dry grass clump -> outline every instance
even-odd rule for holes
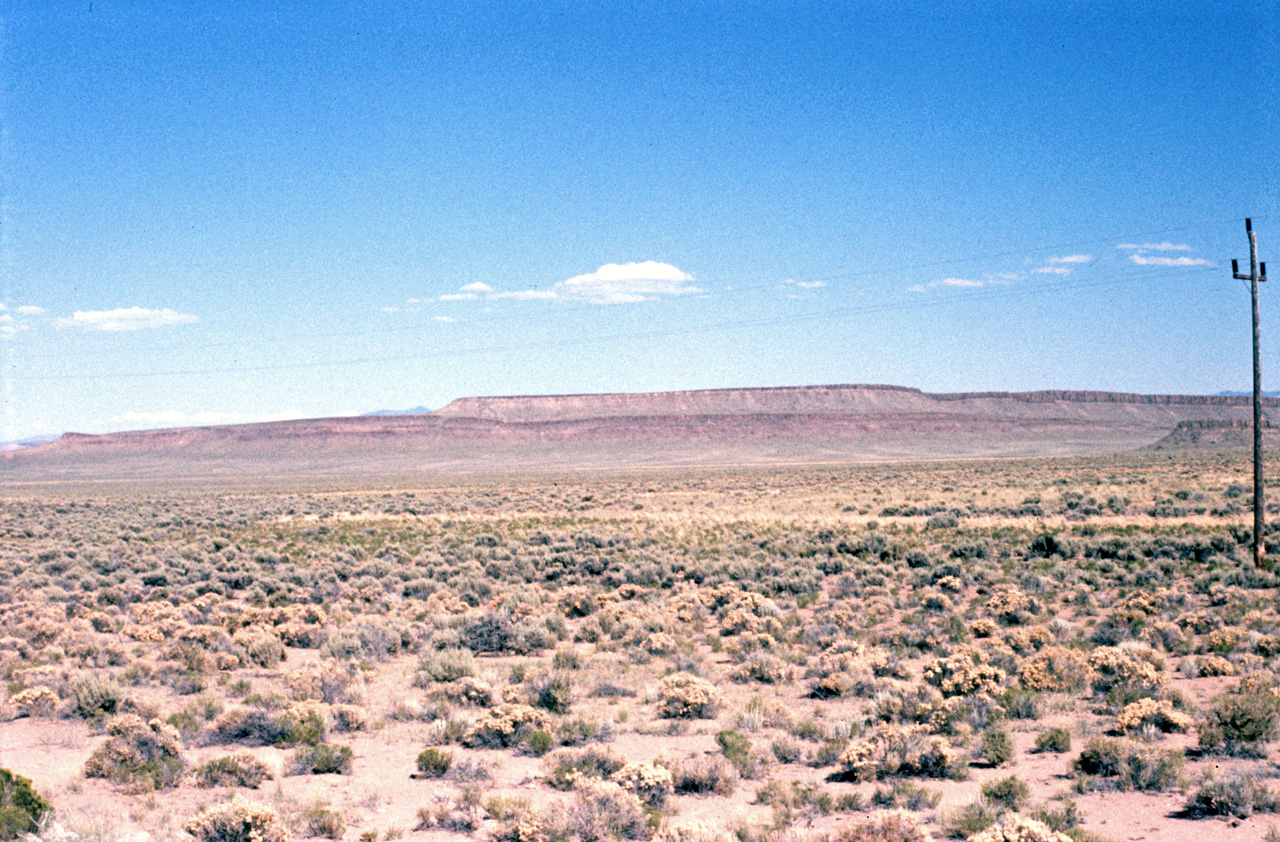
[[[475,748],[490,748],[511,747],[517,745],[525,735],[535,731],[546,731],[549,727],[550,719],[544,711],[524,704],[500,704],[482,714],[462,737],[461,741],[464,746]]]
[[[1048,825],[1036,819],[1016,813],[1011,813],[1006,815],[996,824],[989,828],[969,837],[967,842],[1073,842],[1073,838],[1065,833],[1053,831]]]
[[[838,830],[835,838],[836,842],[930,842],[931,836],[925,831],[917,817],[905,811],[899,810],[889,810],[874,813],[868,817],[845,824]]]
[[[276,811],[267,805],[246,801],[236,794],[231,802],[207,809],[191,819],[182,828],[198,842],[289,842],[290,836],[288,829]]]
[[[1164,733],[1187,733],[1194,725],[1194,719],[1189,715],[1175,709],[1171,701],[1144,698],[1125,706],[1117,718],[1115,729],[1121,733],[1130,733],[1147,728],[1153,728]]]
[[[658,709],[662,717],[678,719],[709,719],[715,716],[720,704],[720,695],[714,686],[709,681],[687,673],[674,673],[663,678],[659,687]]]
[[[52,715],[60,700],[58,694],[52,689],[43,685],[26,688],[10,696],[8,703],[23,715],[35,718],[40,717],[47,717]]]
[[[944,696],[995,696],[1000,692],[1007,677],[1005,671],[990,664],[987,653],[973,646],[961,646],[951,655],[935,659],[925,664],[923,675],[926,681],[940,690]]]
[[[967,774],[967,766],[960,755],[945,738],[932,734],[926,726],[879,725],[867,736],[851,741],[838,760],[843,767],[841,777],[854,781],[868,781],[898,776],[960,779]]]
[[[1089,656],[1080,650],[1055,646],[1042,649],[1034,655],[1023,660],[1019,666],[1020,679],[1023,686],[1029,690],[1043,692],[1059,692],[1078,691],[1092,683],[1093,671],[1089,664]]]

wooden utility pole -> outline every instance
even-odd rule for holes
[[[1261,567],[1265,551],[1265,517],[1262,463],[1262,413],[1261,402],[1262,394],[1260,360],[1260,341],[1258,283],[1266,281],[1265,263],[1258,264],[1256,235],[1251,226],[1251,219],[1245,219],[1250,248],[1250,274],[1244,275],[1239,273],[1237,260],[1232,259],[1232,270],[1234,278],[1250,281],[1252,306],[1253,368],[1253,427],[1254,511],[1253,554],[1256,567]]]

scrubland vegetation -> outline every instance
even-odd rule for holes
[[[1103,840],[1155,826],[1154,838],[1262,838],[1280,805],[1273,741],[1280,735],[1280,617],[1275,575],[1248,562],[1246,457],[1229,453],[976,463],[478,479],[387,491],[121,491],[9,492],[0,511],[3,700],[0,836],[108,841],[142,829],[156,837],[214,842],[315,837],[369,841],[460,835],[511,842],[861,840]]]

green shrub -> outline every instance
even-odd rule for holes
[[[989,781],[981,785],[981,791],[984,798],[1005,810],[1017,812],[1022,810],[1026,805],[1030,796],[1029,786],[1015,775],[1000,779]]]
[[[530,683],[530,693],[532,704],[537,707],[555,714],[564,714],[568,712],[572,701],[573,679],[568,673],[559,672],[548,675],[538,675]]]
[[[1035,742],[1035,752],[1044,752],[1065,753],[1071,749],[1071,733],[1065,728],[1055,727],[1047,730],[1038,735]]]
[[[760,771],[761,763],[752,753],[752,744],[749,738],[735,730],[720,730],[715,736],[717,743],[720,747],[725,758],[730,762],[741,777],[750,779],[757,777]]]
[[[198,785],[202,787],[227,786],[244,787],[256,789],[263,781],[273,779],[267,766],[248,751],[242,751],[237,753],[213,759],[195,768],[194,773]]]
[[[1181,750],[1164,751],[1138,746],[1107,738],[1095,738],[1088,742],[1074,763],[1075,770],[1084,775],[1104,779],[1101,783],[1084,778],[1076,783],[1081,792],[1100,788],[1111,788],[1128,791],[1158,792],[1182,786],[1185,766],[1185,757]]]
[[[323,743],[306,746],[297,749],[289,762],[289,775],[339,774],[350,774],[352,766],[353,754],[351,747]]]
[[[994,726],[987,729],[982,735],[981,748],[982,759],[993,767],[1001,766],[1011,761],[1016,755],[1015,745],[1011,735],[1005,728]]]
[[[346,830],[345,823],[341,815],[335,811],[320,806],[316,806],[307,812],[304,817],[309,837],[322,837],[334,840],[341,839]]]
[[[1236,692],[1225,694],[1217,698],[1198,727],[1200,748],[1207,752],[1231,755],[1259,756],[1265,753],[1265,744],[1276,738],[1280,722],[1280,699],[1267,687],[1244,683]]]
[[[539,757],[548,753],[555,746],[555,739],[551,733],[544,729],[536,729],[524,733],[520,739],[520,744],[532,754]]]
[[[948,836],[959,839],[966,839],[987,829],[998,821],[1002,812],[1000,807],[985,799],[979,799],[966,805],[953,813],[944,816],[943,823]]]
[[[1107,738],[1093,738],[1086,744],[1074,762],[1074,769],[1082,774],[1105,777],[1114,777],[1120,774],[1123,758],[1123,746],[1119,741]]]
[[[419,754],[416,761],[417,768],[422,777],[437,778],[444,776],[448,771],[453,761],[453,752],[434,748],[427,748]]]
[[[15,774],[4,768],[0,768],[0,842],[11,842],[37,830],[42,819],[47,815],[52,815],[52,808],[48,802],[37,793],[29,779]]]
[[[593,747],[579,749],[560,749],[547,756],[545,762],[550,771],[547,783],[556,789],[571,789],[575,781],[582,778],[607,779],[626,765],[626,759],[606,748]]]
[[[872,804],[879,807],[920,811],[936,807],[941,800],[942,794],[940,790],[931,789],[912,782],[899,780],[893,782],[887,790],[877,787],[872,796]]]

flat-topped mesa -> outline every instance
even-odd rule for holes
[[[528,396],[469,397],[456,400],[434,413],[440,417],[480,418],[511,423],[606,417],[664,415],[785,414],[839,414],[956,413],[983,417],[1004,416],[1028,419],[1058,418],[1121,421],[1171,427],[1181,420],[1246,417],[1251,398],[1242,396],[1146,395],[1097,391],[1051,390],[1028,392],[982,392],[930,394],[915,388],[883,385],[842,385],[722,389],[645,393],[616,393]],[[1268,407],[1280,407],[1280,400],[1265,399]],[[1159,407],[1155,413],[1142,410]]]

